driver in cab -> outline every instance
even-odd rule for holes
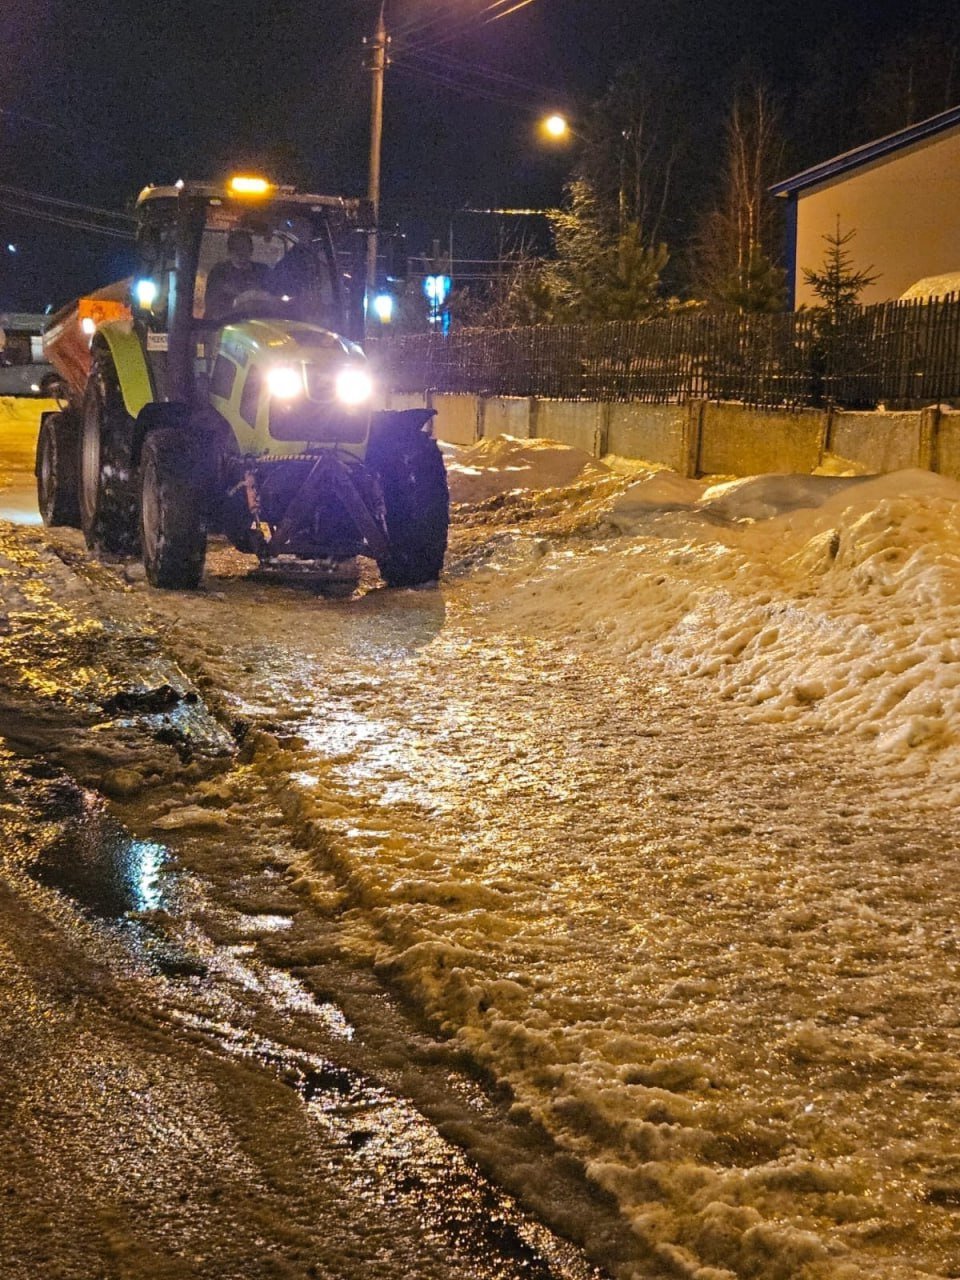
[[[284,255],[271,271],[272,290],[291,307],[291,313],[301,320],[330,321],[330,288],[329,281],[319,262],[310,218],[295,214],[285,220],[284,226],[285,238],[289,237]]]
[[[236,301],[242,294],[252,291],[267,291],[270,287],[270,271],[267,265],[253,260],[253,238],[247,230],[235,229],[227,236],[227,257],[213,266],[208,275],[206,286],[204,313],[206,318],[215,318],[227,315]]]

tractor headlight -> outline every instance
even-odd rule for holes
[[[303,394],[304,390],[302,371],[298,368],[290,366],[278,365],[270,369],[267,374],[267,385],[269,393],[272,397],[282,400],[291,400]]]
[[[148,309],[152,307],[158,296],[159,292],[157,283],[149,278],[143,278],[136,281],[133,292],[137,303],[141,308]]]
[[[338,400],[346,407],[357,407],[367,402],[373,394],[373,381],[365,369],[357,367],[348,367],[343,369],[338,373],[335,383],[335,393]]]

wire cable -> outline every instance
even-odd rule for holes
[[[460,67],[456,59],[425,53],[411,53],[398,58],[393,65],[396,70],[428,79],[463,97],[479,98],[523,109],[532,117],[543,113],[545,103],[553,109],[570,101],[569,95],[507,75],[486,75],[486,69],[468,65]],[[568,105],[567,110],[574,111],[574,106]]]
[[[56,207],[88,213],[101,217],[121,220],[132,223],[136,220],[124,212],[79,203],[25,190],[4,184],[0,184],[0,194],[8,195],[18,199],[34,202],[40,205],[51,205]]]
[[[468,15],[461,15],[460,19],[452,22],[445,16],[439,16],[399,32],[398,39],[404,41],[415,39],[410,49],[423,49],[454,42],[470,32],[526,6],[534,0],[515,0],[513,7],[498,13],[492,12],[511,0],[494,0],[477,13]]]
[[[445,11],[434,14],[430,17],[420,18],[398,26],[394,34],[401,40],[424,33],[439,25],[469,26],[477,23],[478,19],[482,19],[483,15],[507,4],[511,0],[491,0],[476,14],[464,14],[460,5],[455,4],[447,7]]]
[[[135,239],[134,233],[114,227],[110,227],[51,211],[23,205],[0,194],[0,209],[9,214],[19,215],[35,220],[120,240],[131,241]]]
[[[493,83],[516,87],[523,90],[528,99],[533,91],[547,99],[559,101],[568,96],[547,87],[538,85],[529,80],[479,63],[469,62],[457,57],[433,51],[411,51],[400,56],[412,57],[435,64],[458,74],[464,74],[480,79],[485,79]]]
[[[518,94],[511,95],[478,85],[467,85],[459,78],[450,73],[433,70],[428,67],[412,65],[403,60],[395,64],[395,70],[408,75],[430,80],[458,95],[480,98],[514,107],[518,106]],[[530,106],[529,102],[519,104]]]
[[[512,7],[486,20],[482,25],[487,25],[492,22],[497,21],[514,13],[524,8],[529,4],[534,2],[534,0],[519,0]]]

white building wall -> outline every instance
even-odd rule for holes
[[[796,305],[814,305],[818,300],[803,280],[803,267],[821,271],[827,246],[821,237],[835,233],[839,213],[841,233],[855,228],[856,234],[848,246],[854,269],[872,269],[880,278],[860,296],[864,304],[898,298],[913,284],[923,277],[960,271],[960,125],[951,131],[898,152],[798,195],[797,212]]]

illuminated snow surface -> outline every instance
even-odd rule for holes
[[[769,477],[712,485],[638,467],[607,467],[548,442],[496,440],[448,455],[457,526],[442,590],[393,593],[373,589],[336,603],[244,580],[250,562],[214,547],[204,592],[192,598],[150,592],[134,579],[103,605],[158,631],[165,646],[252,725],[253,769],[285,788],[284,819],[299,835],[298,887],[338,930],[338,946],[415,998],[460,1046],[512,1088],[517,1112],[535,1116],[616,1200],[642,1247],[643,1264],[603,1261],[621,1278],[668,1274],[707,1280],[807,1280],[960,1275],[957,968],[960,949],[957,800],[960,795],[960,485],[932,475]],[[231,815],[227,791],[219,811],[209,794],[184,794],[167,824],[190,826],[192,809]]]

